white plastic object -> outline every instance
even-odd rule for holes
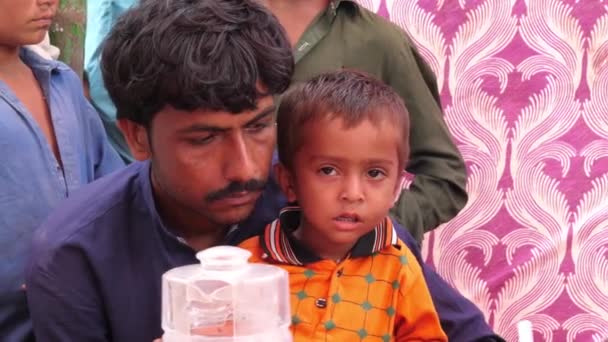
[[[200,263],[171,269],[162,276],[162,327],[164,331],[163,342],[291,342],[292,338],[289,328],[291,322],[288,273],[279,267],[262,264],[249,263],[250,252],[241,248],[228,246],[217,246],[197,253]]]
[[[519,342],[532,342],[534,341],[533,337],[533,333],[532,324],[530,321],[526,320],[522,320],[517,323],[518,337]]]

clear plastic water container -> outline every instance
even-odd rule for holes
[[[165,273],[162,278],[162,327],[164,331],[163,342],[292,342],[292,337],[289,329],[291,322],[288,273],[277,266],[249,263],[250,252],[241,248],[228,246],[220,246],[207,249],[196,254],[201,264],[191,265],[175,268]]]

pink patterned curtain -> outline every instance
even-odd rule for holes
[[[427,236],[423,251],[427,261],[456,288],[480,307],[493,327],[509,341],[517,341],[517,321],[528,320],[533,323],[535,341],[603,341],[608,338],[608,0],[359,0],[364,6],[392,20],[408,32],[437,75],[447,122],[468,165],[470,201],[464,210],[452,221]]]

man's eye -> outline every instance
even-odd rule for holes
[[[321,174],[331,176],[336,175],[336,170],[332,167],[322,167],[319,171]]]
[[[257,123],[247,127],[247,130],[254,133],[259,132],[271,126],[271,123],[263,122],[265,123]]]
[[[193,145],[205,145],[210,143],[215,139],[215,135],[209,135],[204,137],[192,138],[188,139],[189,142]]]

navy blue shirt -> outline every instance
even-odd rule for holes
[[[161,275],[171,268],[196,263],[195,252],[164,226],[155,207],[149,175],[150,164],[146,162],[134,164],[87,186],[68,200],[38,231],[34,240],[32,258],[27,271],[27,294],[35,331],[38,341],[150,341],[161,336]],[[451,341],[473,341],[493,334],[479,310],[445,283],[437,274],[423,265],[427,282],[444,328]],[[237,243],[260,232],[268,222],[272,221],[286,203],[275,183],[270,183],[260,199],[252,216],[226,237],[226,243]],[[402,238],[420,260],[420,253],[415,240],[401,226]]]

